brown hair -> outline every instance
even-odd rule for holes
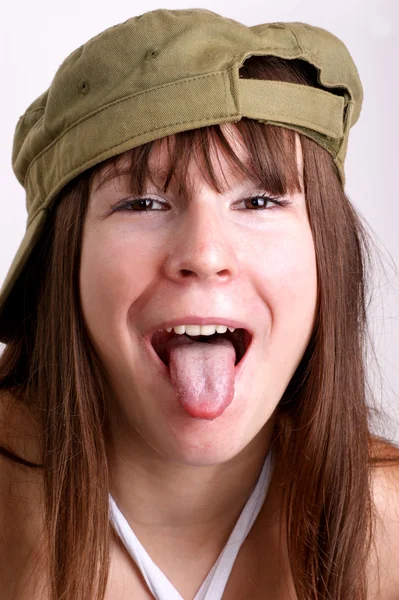
[[[51,600],[103,600],[109,571],[108,471],[104,437],[106,419],[103,384],[104,373],[85,329],[79,299],[79,271],[83,224],[94,174],[101,172],[100,184],[121,172],[122,159],[128,157],[132,191],[140,195],[148,175],[148,156],[159,143],[168,143],[170,169],[165,182],[165,190],[174,176],[185,194],[188,161],[194,156],[206,180],[219,193],[224,186],[216,179],[209,156],[212,143],[221,149],[233,166],[249,177],[257,177],[262,188],[277,196],[300,190],[295,153],[295,131],[242,118],[236,125],[254,162],[249,168],[240,163],[218,125],[181,133],[149,143],[96,165],[68,184],[57,199],[46,223],[42,244],[36,248],[9,304],[10,337],[0,361],[0,389],[7,390],[31,409],[41,427],[42,463],[44,482]],[[272,441],[283,469],[285,522],[291,570],[297,595],[302,600],[365,600],[367,588],[365,566],[372,539],[373,515],[370,487],[370,466],[395,460],[395,447],[391,445],[392,457],[378,458],[377,443],[387,441],[370,434],[371,396],[365,372],[365,350],[368,337],[366,310],[370,241],[368,233],[344,192],[330,154],[312,140],[300,134],[304,163],[304,189],[316,253],[318,284],[317,315],[312,337],[299,365],[276,408],[277,421]],[[240,77],[278,80],[319,87],[316,69],[302,60],[285,60],[272,57],[250,57],[241,69]],[[2,453],[15,460],[33,465],[4,445]],[[24,319],[14,320],[12,311],[17,311]]]

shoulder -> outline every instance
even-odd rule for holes
[[[376,461],[371,470],[371,487],[374,517],[374,533],[372,541],[373,545],[371,550],[369,576],[369,586],[372,593],[369,597],[377,600],[397,600],[399,596],[399,447],[389,443],[379,441],[374,444],[373,455]]]

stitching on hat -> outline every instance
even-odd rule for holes
[[[319,66],[320,60],[320,55],[313,52],[308,45],[298,45],[302,53],[303,54],[308,55],[312,60],[312,61],[317,63],[317,69],[324,74],[325,68],[324,70]],[[340,87],[344,88],[350,97],[352,101],[354,101],[353,92],[349,88],[347,83],[340,83]],[[327,93],[332,93],[325,89],[324,89],[320,91],[327,91]],[[328,85],[324,83],[321,85],[328,87]],[[345,102],[346,102],[346,98],[344,97]],[[293,32],[293,35],[297,36]],[[335,88],[330,88],[331,89],[337,89]],[[321,89],[319,88],[313,88],[316,89]],[[291,28],[290,29],[292,32]]]
[[[261,56],[259,57],[268,56],[276,56],[283,59],[289,60],[299,58],[298,53],[298,49],[302,55],[303,53],[302,49],[298,46],[293,52],[288,52],[286,56],[284,52],[282,56],[282,48],[278,46],[271,46],[266,49],[257,49],[252,51],[248,51],[249,53],[243,60],[242,56],[242,52],[234,56],[234,59],[237,63],[239,68],[243,67],[245,62],[249,57],[256,56]],[[259,50],[263,53],[259,54]]]
[[[227,112],[227,91],[226,80],[226,76],[223,76],[223,82],[225,95],[224,97],[224,101],[226,110]],[[229,77],[229,81],[230,83],[230,79]]]
[[[331,92],[317,88],[308,86],[306,86],[305,85],[306,89],[311,89],[313,94],[317,94],[321,97],[323,97],[326,93],[330,96],[332,95]],[[278,81],[279,85],[287,86],[298,85],[287,82],[284,82]],[[279,111],[279,116],[288,117],[290,116],[290,112],[287,113],[280,110]],[[319,128],[320,124],[315,122],[306,120],[306,124],[307,123],[314,126]],[[345,130],[342,136],[338,136],[338,139],[342,139],[345,135]],[[270,120],[276,120],[272,118],[271,118]],[[327,135],[328,137],[328,134],[324,134],[322,135]],[[338,97],[342,98],[342,96]],[[307,125],[302,125],[305,126]]]
[[[66,134],[81,123],[88,119],[112,106],[116,105],[136,96],[144,95],[153,92],[154,90],[161,89],[173,86],[182,85],[189,81],[211,77],[220,76],[220,75],[224,76],[225,71],[218,71],[212,73],[190,77],[185,79],[153,87],[143,91],[130,94],[101,106],[72,124],[38,154],[29,165],[24,182],[26,182],[30,170],[33,165],[41,156],[61,139]]]
[[[175,123],[168,124],[167,126],[159,127],[152,129],[150,129],[140,133],[140,136],[155,131],[168,127],[193,122],[199,123],[203,122],[205,123],[209,120],[206,117],[205,119],[193,121],[192,120],[184,121],[179,121]],[[35,218],[38,213],[46,207],[48,210],[49,205],[54,199],[54,192],[52,191],[48,193],[46,198],[51,197],[50,202],[46,204],[46,199],[38,208],[29,218],[28,225]],[[129,137],[124,140],[108,148],[96,156],[101,156],[104,152],[108,152],[121,145],[125,144],[127,141],[136,139],[134,137],[132,138]],[[86,164],[91,161],[94,157],[90,161],[86,161],[77,165],[72,172],[69,173],[66,177],[70,178],[71,176],[74,177],[73,173],[77,172]],[[237,116],[237,113],[230,113],[228,114],[215,115],[216,120],[220,117],[230,117]]]
[[[46,205],[40,205],[36,211],[32,215],[28,220],[27,223],[27,229],[31,224],[33,222],[40,213],[45,211],[47,213],[49,212],[49,207]],[[46,216],[47,219],[47,214]]]
[[[307,53],[308,51],[309,56],[311,57],[313,61],[318,61],[320,60],[320,56],[319,54],[315,54],[313,51],[308,48]]]
[[[287,23],[286,27],[291,33],[295,40],[297,46],[301,51],[303,53],[302,45],[300,44],[297,36],[293,29]]]
[[[140,133],[140,136],[163,129],[166,127],[172,127],[176,125],[182,125],[188,123],[193,122],[192,119],[185,121],[181,121],[170,123],[166,126],[163,126],[146,130]],[[28,169],[24,183],[26,184],[31,167],[35,161],[39,159],[42,154],[49,149],[56,142],[54,142],[49,146],[39,155],[35,159],[31,164]],[[234,112],[230,113],[221,115],[215,115],[215,118],[223,117],[227,117],[240,116],[239,113]],[[123,144],[130,139],[134,139],[135,138],[128,138],[109,148],[105,151],[113,150],[112,149]],[[317,126],[319,125],[310,121],[306,121],[306,123],[312,125]],[[280,115],[284,117],[289,116],[289,113],[285,113],[281,112]],[[202,122],[202,121],[207,122],[208,118],[199,121],[197,120],[194,122]],[[77,167],[77,169],[84,165],[86,163],[83,163]],[[287,122],[288,126],[291,123]],[[306,124],[302,125],[306,127]],[[264,120],[267,122],[267,119]],[[328,138],[328,134],[323,134],[327,135]]]
[[[139,92],[125,96],[117,100],[111,102],[99,108],[85,116],[71,125],[65,130],[54,140],[41,151],[32,161],[28,167],[24,180],[24,185],[26,188],[31,168],[40,158],[40,157],[48,151],[71,130],[78,126],[78,125],[110,107],[126,101],[136,96],[143,96],[158,89],[162,89],[173,86],[183,85],[188,81],[192,81],[205,78],[218,76],[222,75],[222,79],[224,80],[225,71],[218,71],[213,73],[187,78],[175,82],[171,82]],[[189,123],[191,120],[186,121],[180,121],[167,125],[171,126]],[[161,129],[163,127],[159,127],[141,132],[141,135]],[[221,115],[219,116],[228,117],[237,116],[238,113],[233,112],[226,115]],[[317,125],[311,121],[307,121],[311,125]],[[283,116],[289,116],[288,114],[279,113]],[[286,82],[280,82],[289,85],[293,85]],[[317,91],[328,93],[321,90]],[[120,142],[118,145],[125,142]],[[316,90],[318,88],[312,88]],[[35,125],[38,125],[38,121]]]
[[[303,53],[308,55],[312,60],[318,63],[319,63],[320,59],[320,56],[315,54],[310,48],[310,47],[306,45],[304,46],[303,47]],[[320,68],[319,66],[316,68]]]
[[[277,83],[281,86],[290,89],[294,85],[298,86],[298,90],[300,88],[306,90],[310,89],[312,94],[316,95],[316,94],[322,98],[326,96],[326,95],[330,97],[332,96],[340,98],[345,99],[342,95],[337,95],[328,90],[302,84],[295,83],[282,81],[273,81],[273,83]],[[264,81],[264,80],[240,78],[240,81]],[[273,80],[268,80],[271,81]]]
[[[318,123],[314,123],[313,121],[304,120],[302,125],[298,125],[301,126],[307,127],[307,124],[313,125],[319,129],[315,130],[319,133],[328,137],[332,137],[329,134],[321,132],[319,130],[320,125]],[[290,113],[279,112],[279,116],[285,117],[289,117]],[[269,120],[274,120],[276,119],[272,118],[267,119],[266,117],[266,121]],[[340,139],[345,136],[340,136],[336,139]],[[287,124],[292,124],[289,122],[287,122]]]
[[[30,115],[36,112],[41,111],[45,111],[45,107],[46,109],[45,105],[44,107],[40,107],[36,108],[24,113],[25,114],[21,115],[20,119],[25,118],[25,117]]]
[[[39,127],[42,123],[44,120],[45,116],[44,114],[32,125],[29,133],[34,130],[34,129]]]
[[[334,157],[341,161],[339,156],[343,148],[345,141],[349,139],[349,135],[351,126],[351,121],[353,113],[355,106],[355,102],[351,99],[345,107],[344,124],[344,135],[342,139],[341,143]]]
[[[199,123],[203,122],[207,124],[208,118],[194,121],[190,120],[186,121],[180,121],[173,123],[164,126],[151,129],[145,131],[140,133],[140,136],[149,133],[163,129],[167,127],[189,123]],[[45,208],[48,208],[50,203],[54,200],[54,193],[52,190],[46,197],[51,199],[47,204],[43,203],[37,210],[29,219],[28,225],[36,216],[36,214]],[[106,152],[112,151],[113,149],[126,143],[127,141],[136,139],[128,137],[124,140],[108,148],[96,156],[100,156]],[[91,157],[90,161],[86,161],[77,165],[73,171],[66,176],[70,181],[71,176],[74,177],[74,173],[80,171],[81,167],[83,167],[95,157]],[[237,113],[230,113],[226,115],[219,115],[222,117],[230,117],[237,116]],[[216,120],[220,116],[215,115]]]

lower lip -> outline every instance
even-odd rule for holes
[[[169,382],[171,381],[169,368],[166,366],[155,351],[148,337],[144,341],[145,346],[147,350],[153,359],[159,370],[165,378],[167,378]],[[235,381],[238,381],[247,362],[249,353],[252,346],[253,341],[253,337],[252,337],[246,350],[243,356],[240,361],[235,367]],[[191,417],[197,419],[201,419],[201,417]],[[214,418],[216,418],[221,415],[217,414]],[[187,416],[189,414],[185,411],[184,411]]]

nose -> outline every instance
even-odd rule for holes
[[[219,206],[203,201],[189,207],[182,218],[177,230],[173,234],[173,239],[168,250],[167,259],[164,265],[167,277],[175,281],[190,280],[204,280],[212,282],[225,282],[238,276],[239,265],[233,233],[232,226]]]

